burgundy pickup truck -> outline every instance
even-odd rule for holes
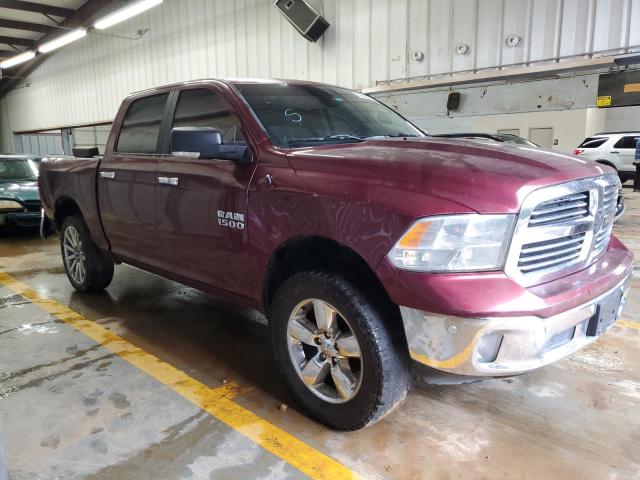
[[[181,83],[137,93],[125,99],[115,119],[103,157],[50,159],[42,163],[39,183],[45,218],[60,232],[62,256],[69,281],[80,291],[100,291],[110,284],[116,263],[126,263],[265,312],[269,320],[275,358],[287,387],[310,415],[335,429],[357,429],[380,419],[405,397],[412,384],[414,361],[453,374],[469,376],[504,376],[526,372],[562,358],[596,339],[620,316],[632,270],[632,255],[612,234],[613,223],[623,209],[620,181],[612,168],[529,146],[499,145],[430,137],[380,102],[355,91],[310,82],[237,79]]]

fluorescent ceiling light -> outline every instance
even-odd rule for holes
[[[36,53],[35,51],[28,51],[10,58],[0,63],[0,68],[7,69],[17,65],[28,61],[34,58]]]
[[[94,28],[101,30],[106,29],[112,26],[128,19],[145,11],[162,3],[164,0],[141,0],[136,2],[135,2],[128,6],[120,9],[94,23]]]
[[[86,36],[87,33],[85,29],[81,28],[73,31],[69,33],[63,35],[49,42],[43,44],[38,47],[38,51],[41,53],[47,53],[66,45]]]

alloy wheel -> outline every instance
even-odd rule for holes
[[[362,355],[358,341],[347,319],[332,305],[320,299],[308,299],[299,303],[292,311],[288,321],[287,335],[290,358],[301,380],[313,394],[330,403],[344,403],[352,399],[357,393],[362,382]]]
[[[63,239],[64,260],[69,274],[77,284],[82,284],[86,277],[86,272],[85,255],[83,249],[83,245],[78,231],[74,226],[70,225],[65,229]]]

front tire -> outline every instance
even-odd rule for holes
[[[279,288],[274,299],[270,323],[274,354],[285,384],[309,415],[333,429],[342,430],[356,430],[380,420],[406,397],[412,382],[412,370],[402,329],[393,321],[394,309],[385,307],[382,302],[372,302],[341,275],[327,272],[304,272],[293,275]]]
[[[64,220],[61,230],[61,250],[65,271],[70,282],[76,290],[84,292],[98,292],[104,290],[111,282],[114,272],[114,262],[112,258],[98,247],[91,237],[88,229],[82,217],[73,214]]]

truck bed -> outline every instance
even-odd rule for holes
[[[56,221],[54,210],[58,214],[65,209],[76,209],[82,214],[93,238],[100,247],[108,249],[108,243],[101,225],[97,197],[97,173],[102,157],[83,158],[73,157],[58,157],[56,158],[49,158],[41,163],[38,183],[40,188],[42,206],[48,217]],[[61,226],[56,224],[56,229]]]

